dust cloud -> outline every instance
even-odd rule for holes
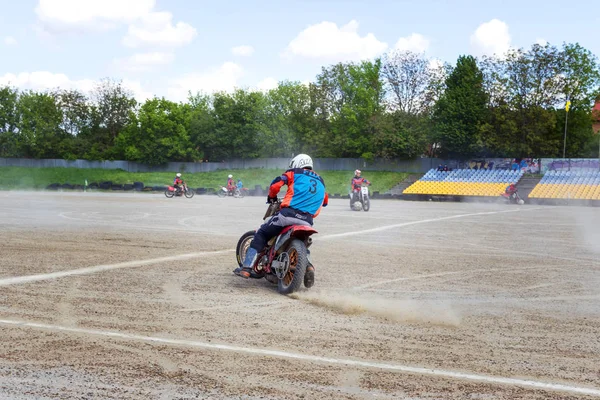
[[[361,294],[342,294],[319,292],[298,292],[288,296],[295,299],[342,314],[353,315],[365,315],[399,322],[418,323],[447,326],[459,326],[462,319],[458,312],[452,309],[449,305],[438,302],[429,302],[404,299],[404,300],[369,296]]]

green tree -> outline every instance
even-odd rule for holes
[[[317,122],[317,128],[310,139],[319,144],[318,155],[329,157],[371,157],[373,153],[373,140],[375,136],[377,125],[377,120],[384,111],[383,99],[384,95],[383,83],[381,79],[382,60],[378,59],[373,62],[365,61],[358,63],[340,63],[324,69],[317,77],[317,81],[313,93],[316,104]]]
[[[306,137],[314,130],[314,112],[311,102],[309,86],[298,82],[280,82],[278,86],[267,93],[263,119],[264,130],[263,155],[274,157],[286,157],[306,151],[310,151],[310,144],[306,142]]]
[[[25,157],[38,158],[58,158],[63,156],[69,149],[65,149],[65,142],[66,136],[60,127],[62,120],[62,113],[56,101],[55,97],[47,93],[39,93],[32,91],[20,93],[17,106],[19,116],[17,141],[21,155]]]
[[[117,139],[117,147],[128,160],[137,161],[150,165],[159,165],[171,161],[192,161],[198,158],[198,154],[191,141],[187,129],[191,112],[189,104],[179,104],[163,99],[154,98],[146,101],[140,108],[137,118],[132,117],[131,122]]]
[[[214,120],[214,129],[200,136],[200,145],[209,159],[219,160],[237,157],[244,158],[255,158],[261,156],[261,139],[264,135],[264,128],[261,120],[266,98],[261,92],[254,92],[238,89],[231,94],[222,92],[214,94],[212,103]]]
[[[19,93],[17,89],[8,86],[0,87],[0,157],[19,157],[19,153],[17,139],[18,141],[18,122],[19,118],[17,106]]]
[[[476,155],[480,152],[480,128],[486,121],[488,117],[487,112],[488,96],[484,89],[483,75],[474,57],[470,56],[462,56],[458,58],[456,66],[445,81],[446,89],[434,108],[433,118],[435,130],[435,137],[440,146],[439,156],[457,158],[464,158]]]
[[[100,121],[100,127],[105,128],[113,141],[125,126],[131,121],[132,113],[135,109],[137,102],[133,97],[133,93],[124,87],[122,82],[109,79],[102,79],[94,89],[93,96]]]

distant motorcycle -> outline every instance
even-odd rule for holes
[[[509,204],[515,204],[522,205],[525,203],[518,193],[518,191],[517,191],[512,194],[504,193],[500,194]]]
[[[368,186],[361,186],[361,190],[357,193],[355,198],[355,194],[352,190],[350,193],[350,208],[354,211],[360,211],[362,210],[366,212],[370,210],[370,204],[369,191]]]
[[[184,183],[179,190],[172,186],[168,186],[164,193],[167,198],[172,198],[175,196],[180,196],[183,194],[187,198],[192,198],[195,194],[193,190],[189,188],[188,188],[187,184]]]
[[[221,186],[221,189],[217,190],[217,193],[218,197],[223,198],[227,196],[232,196],[235,198],[242,198],[246,196],[248,188],[244,188],[240,189],[236,187],[232,190],[230,192],[227,187]]]

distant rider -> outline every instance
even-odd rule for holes
[[[371,185],[371,182],[361,176],[361,171],[357,169],[356,171],[355,169],[355,175],[352,180],[351,183],[353,199],[353,201],[356,201],[358,193],[360,191],[363,184],[364,183]]]
[[[297,225],[312,226],[314,218],[318,216],[322,207],[328,206],[328,195],[325,188],[324,180],[318,174],[313,171],[313,162],[310,156],[303,153],[291,159],[288,170],[271,182],[267,199],[267,203],[277,202],[277,196],[283,185],[287,185],[287,192],[280,206],[280,211],[275,214],[257,230],[247,252],[242,266],[234,270],[235,274],[248,279],[253,272],[252,268],[258,255],[263,249],[270,239],[278,235],[286,226]],[[304,281],[306,287],[311,287],[314,282],[314,276],[315,270],[313,265],[309,263],[305,276]]]
[[[177,195],[181,195],[182,187],[183,183],[184,183],[183,179],[181,177],[181,173],[177,173],[175,178],[174,179],[173,185],[176,191]]]
[[[230,193],[234,191],[235,185],[233,178],[233,175],[229,174],[228,176],[227,185],[227,189]]]
[[[505,192],[508,198],[514,198],[514,197],[518,191],[516,185],[513,183],[512,183],[506,187]]]

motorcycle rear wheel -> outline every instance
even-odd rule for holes
[[[222,198],[226,196],[227,193],[222,190],[224,189],[220,189],[216,191],[218,192],[217,193],[218,197]]]
[[[164,193],[167,198],[171,198],[173,197],[175,192],[173,191],[171,191],[167,189],[166,191],[165,189],[165,193]]]
[[[289,268],[284,278],[278,281],[278,292],[281,294],[290,294],[298,290],[302,287],[306,270],[308,264],[307,251],[305,244],[301,240],[293,239],[290,244],[287,250],[290,262]]]

